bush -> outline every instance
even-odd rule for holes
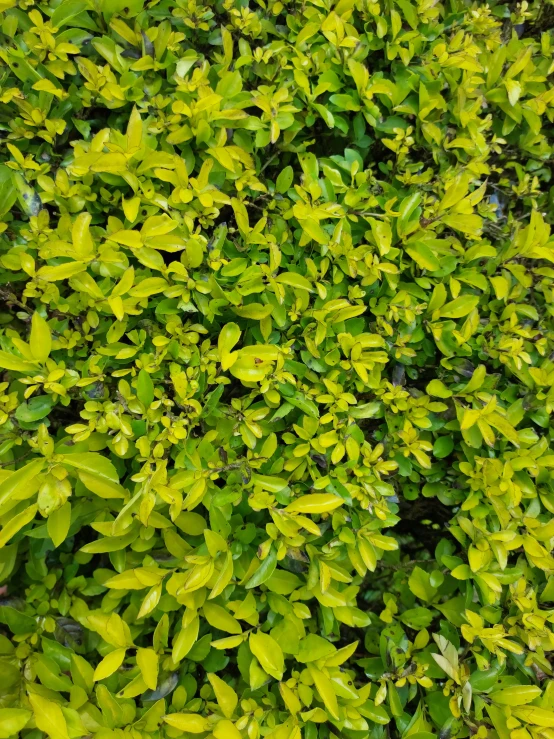
[[[199,735],[213,739],[423,739],[473,736],[501,739],[553,739],[554,459],[550,414],[554,406],[554,239],[550,238],[554,102],[551,4],[410,0],[205,0],[1,0],[0,331],[0,738],[172,739]]]

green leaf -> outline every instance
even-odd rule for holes
[[[64,0],[54,11],[51,17],[51,21],[54,26],[61,29],[64,26],[74,26],[83,27],[79,21],[79,16],[90,7],[82,0]]]
[[[431,601],[434,597],[437,591],[437,590],[431,583],[430,575],[417,565],[413,570],[408,580],[408,584],[411,591],[419,598],[427,602]]]
[[[303,394],[297,391],[287,398],[287,402],[300,410],[311,418],[319,418],[319,411],[315,402],[308,398]]]
[[[454,448],[454,441],[452,437],[448,436],[443,436],[435,440],[433,447],[433,453],[436,458],[441,459],[448,457],[452,452]]]
[[[399,216],[396,224],[398,234],[401,238],[406,235],[416,228],[419,224],[418,207],[421,200],[421,195],[419,192],[415,192],[403,199],[399,206],[398,210]]]
[[[12,736],[16,735],[25,727],[32,715],[31,711],[19,708],[0,708],[0,739],[7,739]]]
[[[46,417],[55,405],[55,401],[53,397],[49,395],[43,395],[34,397],[18,406],[15,415],[18,421],[29,424],[34,423]]]
[[[299,650],[296,659],[300,662],[306,663],[313,662],[333,654],[336,650],[333,644],[317,634],[308,634],[305,638],[300,641]]]
[[[287,192],[291,185],[293,181],[294,177],[294,172],[292,166],[287,166],[282,170],[277,178],[276,183],[276,192],[283,194]]]
[[[17,193],[12,176],[12,170],[3,164],[0,167],[0,218],[7,214],[11,209],[17,199]]]
[[[381,725],[385,725],[389,723],[391,719],[384,706],[380,705],[376,706],[373,700],[368,700],[358,709],[361,714],[375,723]]]
[[[252,589],[266,582],[272,576],[275,571],[277,563],[277,555],[273,547],[249,580],[245,583],[244,587],[247,589]]]
[[[137,381],[137,396],[142,403],[148,408],[154,400],[154,385],[150,376],[145,370],[140,370]]]

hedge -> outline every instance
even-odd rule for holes
[[[0,0],[0,738],[48,739],[334,739],[554,739],[554,429],[554,257],[552,177],[554,120],[553,4],[415,0]]]

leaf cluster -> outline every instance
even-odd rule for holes
[[[434,739],[554,739],[554,309],[554,201],[551,183],[554,145],[553,8],[550,0],[519,3],[411,0],[0,0],[0,738],[48,739]]]

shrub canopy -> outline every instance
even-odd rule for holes
[[[501,739],[553,739],[554,461],[550,415],[554,405],[554,240],[550,235],[554,105],[551,6],[427,0],[41,0],[0,0],[0,217],[0,466],[0,738],[175,739],[200,735],[212,739],[425,739],[473,736]]]

